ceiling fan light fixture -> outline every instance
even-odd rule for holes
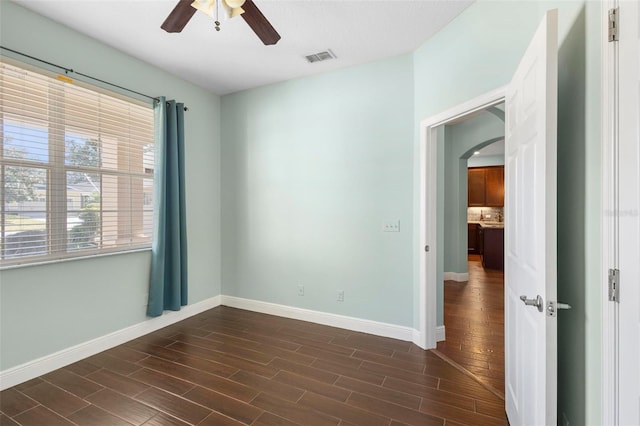
[[[231,18],[233,18],[239,16],[245,12],[243,8],[241,7],[235,7],[231,9]]]
[[[239,16],[244,13],[244,9],[242,9],[242,6],[245,2],[245,0],[219,0],[220,4],[223,6],[224,20],[233,18]]]
[[[241,8],[244,4],[246,0],[223,0],[229,7],[233,9],[237,8]]]
[[[212,17],[213,18],[215,18],[214,12],[215,0],[196,0],[190,5],[194,8]]]
[[[219,30],[220,22],[240,15],[244,13],[244,11],[241,6],[245,3],[246,0],[218,0],[218,4],[215,0],[194,0],[191,6],[196,9],[206,14],[214,19],[216,23],[216,30]],[[220,11],[220,6],[222,6],[222,11]]]

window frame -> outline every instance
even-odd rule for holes
[[[95,167],[67,163],[67,144],[68,134],[85,137],[80,134],[86,132],[85,144],[92,136],[91,130],[74,125],[68,126],[73,130],[68,133],[64,118],[66,105],[63,97],[59,96],[48,100],[47,118],[45,130],[50,130],[53,124],[62,126],[63,131],[47,132],[48,157],[46,162],[32,159],[4,158],[5,122],[11,122],[12,117],[5,117],[4,108],[0,109],[0,179],[4,184],[0,188],[0,270],[29,266],[151,250],[154,228],[145,225],[145,214],[155,217],[153,201],[149,210],[147,186],[154,188],[155,167],[150,171],[145,155],[147,146],[151,146],[155,152],[155,138],[154,107],[152,99],[145,101],[80,80],[72,80],[57,73],[4,55],[0,55],[0,62],[55,80],[61,80],[66,84],[70,84],[92,92],[99,96],[104,95],[128,103],[132,106],[148,108],[151,122],[150,143],[141,142],[140,171],[111,169],[102,165],[103,156]],[[46,253],[6,257],[6,239],[7,215],[5,194],[6,188],[5,172],[7,167],[37,168],[45,171],[46,194],[44,210],[45,220],[45,236]],[[97,174],[100,178],[99,189],[100,200],[99,215],[100,219],[98,248],[73,249],[70,245],[70,229],[68,223],[68,212],[80,211],[83,207],[84,195],[80,194],[79,205],[69,208],[67,173]],[[150,228],[149,234],[137,243],[133,231],[129,236],[129,243],[123,244],[117,242],[104,245],[104,203],[102,185],[104,176],[115,178],[124,177],[129,180],[127,191],[129,198],[129,210],[116,209],[110,213],[117,214],[124,211],[129,213],[129,229],[133,229],[132,217],[139,213],[143,229]],[[134,179],[139,179],[140,189],[139,211],[134,209]],[[118,133],[100,133],[99,141],[103,135],[115,141],[114,145],[119,149],[121,143]],[[37,123],[39,119],[17,116],[20,120]],[[130,164],[132,156],[130,151],[127,160]],[[121,193],[118,189],[115,194],[119,199]],[[118,227],[114,233],[120,234]],[[33,126],[42,126],[41,122]],[[40,198],[35,201],[42,202]],[[150,184],[144,182],[150,180]]]

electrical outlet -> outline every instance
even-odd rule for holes
[[[337,295],[337,301],[342,302],[344,301],[344,291],[340,290]]]
[[[398,220],[399,221],[394,221],[384,222],[383,225],[383,232],[400,232],[400,221]]]
[[[304,286],[302,285],[298,285],[298,295],[300,296],[304,296]]]

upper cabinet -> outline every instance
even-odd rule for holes
[[[485,192],[486,182],[485,168],[468,168],[468,206],[473,207],[479,207],[486,206],[485,202],[486,198]]]
[[[486,206],[493,207],[504,207],[504,166],[499,166],[497,167],[485,167],[486,199]]]
[[[490,167],[476,167],[468,169],[468,207],[504,207],[504,166],[492,166]]]

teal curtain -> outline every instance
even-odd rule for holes
[[[154,234],[153,238],[149,296],[147,314],[152,317],[161,316],[164,310],[177,311],[188,302],[186,219],[185,197],[184,144],[184,104],[173,101],[167,101],[163,96],[155,105],[155,158],[154,181]]]

